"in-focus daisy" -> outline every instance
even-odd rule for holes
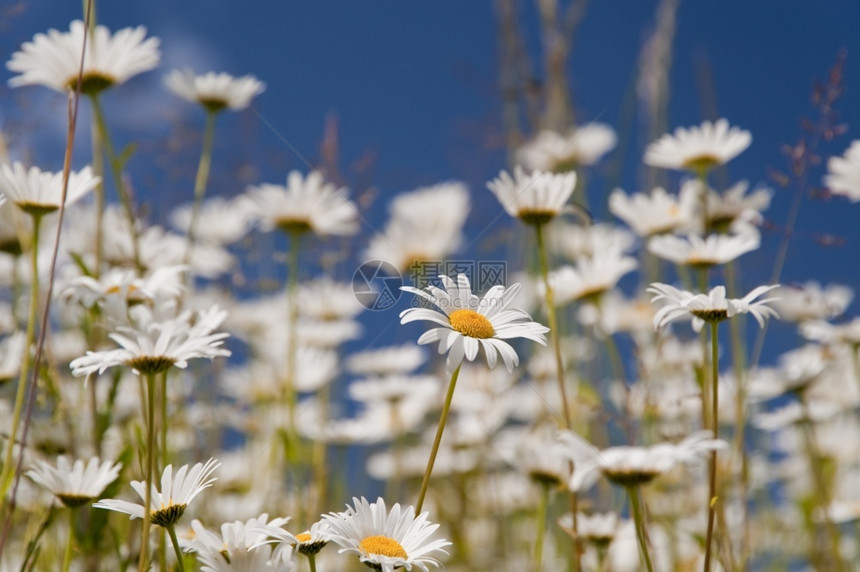
[[[703,238],[695,234],[688,234],[686,238],[673,235],[662,235],[651,238],[648,243],[649,251],[659,257],[677,264],[701,268],[705,268],[716,265],[721,265],[734,260],[743,254],[750,252],[759,248],[760,240],[758,233],[749,232],[736,235],[713,234]]]
[[[50,492],[67,507],[75,508],[91,502],[99,496],[109,484],[116,480],[122,467],[121,463],[103,462],[97,457],[90,458],[86,463],[82,460],[77,460],[72,464],[66,456],[59,456],[57,460],[57,467],[41,461],[33,468],[27,472],[27,476]]]
[[[122,347],[118,349],[101,351],[88,351],[86,355],[72,361],[70,365],[74,376],[88,376],[96,372],[100,374],[110,367],[122,365],[132,368],[135,373],[154,374],[165,371],[171,367],[185,368],[189,359],[205,357],[211,359],[217,356],[229,356],[232,352],[220,346],[229,334],[221,332],[213,333],[226,317],[226,312],[216,306],[194,316],[188,310],[176,318],[157,322],[145,306],[137,307],[145,317],[137,328],[120,326],[109,337]]]
[[[494,367],[500,354],[509,372],[519,363],[518,355],[506,340],[517,338],[526,338],[545,345],[548,328],[532,321],[527,313],[518,309],[508,309],[520,289],[519,283],[507,288],[501,285],[494,286],[482,297],[473,294],[469,280],[464,274],[459,274],[456,281],[444,275],[440,276],[444,289],[432,285],[427,287],[426,291],[404,286],[402,290],[410,292],[439,308],[441,312],[427,308],[409,308],[400,313],[401,324],[422,320],[427,320],[440,325],[424,333],[417,342],[421,345],[439,341],[439,353],[448,352],[447,369],[451,373],[460,365],[464,357],[473,362],[480,348],[484,349],[489,367]]]
[[[605,124],[591,123],[571,128],[565,135],[549,130],[541,131],[537,136],[520,147],[516,153],[516,161],[527,169],[559,173],[572,170],[577,167],[592,165],[615,146],[617,140],[614,130]]]
[[[111,86],[121,84],[133,76],[157,67],[159,61],[159,38],[145,38],[146,30],[143,26],[122,29],[112,35],[105,26],[97,26],[87,42],[84,62],[82,92],[93,95]],[[21,74],[9,79],[10,88],[28,85],[42,85],[60,92],[76,89],[85,30],[85,24],[77,19],[71,23],[69,32],[60,32],[54,29],[49,30],[47,34],[36,34],[31,42],[24,43],[20,51],[16,52],[6,65],[9,70]]]
[[[315,170],[305,177],[298,171],[293,171],[288,174],[286,186],[265,184],[249,188],[248,195],[250,212],[260,222],[262,230],[269,231],[277,228],[285,232],[300,234],[311,232],[320,236],[335,235],[352,235],[358,231],[357,216],[357,208],[347,197],[347,188],[335,188],[332,184],[325,182],[321,174]]]
[[[429,540],[439,525],[430,523],[426,511],[415,517],[413,506],[401,507],[399,503],[388,510],[383,499],[379,498],[375,503],[369,503],[366,498],[353,498],[354,508],[349,506],[344,512],[322,515],[330,528],[330,540],[342,547],[340,552],[357,553],[361,562],[369,567],[386,572],[393,572],[397,567],[411,570],[413,566],[427,572],[429,565],[439,566],[439,562],[429,555],[435,552],[448,553],[443,549],[451,543],[443,539]]]
[[[231,572],[264,570],[274,572],[290,572],[296,569],[291,544],[279,545],[273,550],[267,541],[269,528],[291,536],[282,527],[290,518],[276,518],[270,521],[266,513],[245,521],[235,521],[222,524],[219,535],[205,528],[199,520],[193,520],[191,525],[195,538],[186,544],[186,548],[195,552],[202,566],[201,572]]]
[[[576,172],[557,174],[539,171],[527,173],[520,166],[516,166],[513,177],[505,171],[501,172],[498,178],[487,183],[487,187],[493,192],[508,214],[528,224],[540,225],[548,222],[563,211],[576,186]]]
[[[319,553],[329,543],[330,535],[328,522],[323,519],[312,524],[310,529],[295,535],[272,523],[257,527],[257,531],[267,536],[265,543],[274,543],[280,546],[288,545],[295,548],[295,552],[311,557]]]
[[[165,528],[175,526],[193,499],[217,480],[212,474],[220,464],[216,459],[210,459],[204,464],[198,463],[189,469],[189,465],[183,465],[174,474],[172,465],[167,465],[162,474],[160,492],[154,482],[152,486],[149,516],[151,523]],[[95,507],[128,514],[131,519],[143,518],[147,512],[143,505],[121,500],[103,499],[92,505]],[[142,500],[146,500],[146,484],[141,481],[131,481],[131,486]]]
[[[848,198],[853,202],[860,201],[860,140],[854,140],[842,156],[838,157],[831,157],[828,162],[828,173],[824,178],[824,183],[831,192]]]
[[[599,450],[575,433],[567,431],[562,431],[559,438],[564,446],[564,455],[574,462],[575,468],[569,484],[571,490],[580,491],[593,485],[602,473],[613,484],[621,486],[630,486],[646,484],[658,476],[667,472],[679,463],[688,463],[698,461],[704,458],[705,454],[715,450],[724,448],[728,445],[722,440],[713,439],[711,431],[700,431],[692,434],[679,443],[661,443],[650,446],[620,446]]]
[[[53,212],[59,209],[62,200],[63,180],[62,172],[53,173],[43,172],[38,167],[25,168],[19,161],[10,166],[6,164],[0,165],[0,193],[22,210],[34,216],[39,216]],[[66,198],[66,206],[76,202],[96,187],[100,181],[100,177],[94,176],[90,167],[86,167],[79,172],[70,172]]]
[[[659,187],[652,190],[651,194],[637,193],[629,196],[620,189],[613,191],[609,199],[609,209],[614,215],[622,220],[635,232],[640,236],[645,237],[672,232],[689,226],[693,221],[697,198],[694,193],[681,193],[678,198]]]
[[[697,127],[686,128],[677,128],[673,135],[666,134],[646,148],[644,162],[650,166],[678,170],[685,170],[697,173],[706,172],[712,168],[726,163],[744,151],[750,144],[752,139],[750,132],[734,127],[730,128],[727,119],[720,119],[713,123],[706,121]]]
[[[651,302],[665,301],[665,305],[658,310],[654,317],[654,328],[659,328],[680,317],[688,316],[692,317],[692,324],[695,331],[700,331],[705,322],[718,322],[731,318],[736,315],[750,313],[763,328],[765,318],[770,316],[778,317],[777,312],[768,305],[775,299],[769,298],[753,302],[758,297],[778,287],[778,285],[759,286],[741,299],[727,299],[725,286],[717,286],[710,290],[708,294],[696,294],[678,289],[666,284],[654,283],[646,290],[654,295]]]
[[[226,73],[209,72],[203,75],[197,76],[189,69],[171,71],[164,79],[165,86],[174,94],[188,101],[198,103],[211,112],[218,112],[226,108],[237,110],[246,109],[253,98],[265,90],[265,84],[252,75],[246,75],[238,78]]]

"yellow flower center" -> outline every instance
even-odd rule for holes
[[[384,536],[378,535],[364,538],[359,545],[359,548],[366,553],[397,558],[407,559],[408,555],[399,542],[391,538]]]
[[[296,535],[296,539],[301,543],[303,543],[307,542],[311,540],[311,534],[307,533],[301,533]]]
[[[484,339],[493,337],[495,333],[494,329],[490,321],[484,316],[470,309],[461,309],[453,311],[448,317],[451,327],[462,334],[474,338]]]
[[[689,159],[683,163],[683,167],[696,173],[707,173],[709,170],[723,162],[717,157],[710,154],[704,154],[702,155],[696,156]]]

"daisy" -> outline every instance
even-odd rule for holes
[[[107,486],[116,480],[122,467],[121,463],[113,463],[109,461],[101,462],[98,457],[92,457],[86,463],[82,460],[77,460],[72,464],[66,456],[59,456],[57,460],[57,468],[45,462],[40,462],[26,473],[31,479],[45,488],[60,500],[66,507],[75,508],[90,502],[99,496]]]
[[[823,286],[813,280],[799,285],[785,285],[780,287],[777,292],[778,298],[774,305],[780,315],[782,320],[792,322],[802,322],[810,320],[828,320],[839,316],[843,314],[853,299],[854,293],[852,289],[844,285],[834,284]]]
[[[515,159],[527,169],[553,172],[557,173],[569,171],[579,166],[587,166],[595,164],[601,157],[615,147],[617,138],[612,128],[604,124],[590,123],[569,129],[565,135],[549,130],[544,130],[517,150]]]
[[[573,529],[573,517],[570,512],[559,518],[558,523],[563,530],[572,536],[577,537],[601,549],[607,548],[614,538],[621,525],[617,513],[609,512],[591,514],[577,513],[577,527],[575,533]]]
[[[540,225],[547,223],[563,211],[576,186],[576,172],[557,174],[534,171],[527,174],[520,166],[516,166],[513,177],[505,171],[500,172],[499,178],[487,183],[487,187],[493,192],[508,214],[515,218],[519,218],[527,224]]]
[[[609,206],[610,212],[623,221],[638,235],[644,237],[673,232],[688,226],[693,222],[697,198],[694,193],[681,193],[678,198],[669,194],[664,188],[656,187],[650,194],[638,193],[629,196],[620,189],[613,191],[609,198]]]
[[[330,541],[330,529],[327,521],[321,520],[312,524],[310,529],[295,535],[272,523],[265,525],[258,526],[256,530],[268,537],[262,542],[278,544],[275,550],[276,554],[281,546],[289,546],[299,553],[309,557],[317,555]]]
[[[212,474],[220,464],[216,459],[210,459],[204,464],[198,463],[189,469],[189,465],[183,465],[174,474],[172,465],[168,465],[163,471],[160,492],[154,482],[151,491],[151,499],[149,511],[142,505],[121,500],[103,499],[94,504],[94,507],[128,514],[131,519],[142,518],[147,513],[151,523],[165,528],[175,526],[193,499],[217,480]],[[145,483],[141,481],[132,481],[131,486],[144,502],[146,497]]]
[[[773,191],[767,188],[756,188],[749,192],[749,182],[741,181],[721,193],[713,189],[709,190],[707,199],[708,203],[707,211],[709,228],[717,232],[737,232],[737,228],[748,228],[751,224],[759,225],[763,218],[761,213],[769,207]],[[684,182],[684,187],[698,186],[701,181],[693,180]],[[694,195],[699,192],[696,188],[689,193]]]
[[[648,244],[648,250],[659,257],[677,264],[703,268],[727,263],[734,260],[743,254],[750,252],[759,248],[760,240],[758,233],[744,233],[736,235],[713,234],[703,238],[694,234],[689,234],[684,238],[673,235],[662,235],[651,238]]]
[[[731,318],[736,315],[750,313],[763,328],[765,318],[770,316],[778,317],[777,312],[767,304],[775,300],[770,298],[753,302],[758,297],[778,287],[778,285],[760,286],[754,289],[742,299],[727,299],[725,286],[718,286],[710,290],[708,294],[695,294],[677,289],[667,284],[654,283],[646,290],[654,295],[652,302],[662,300],[667,303],[654,315],[654,327],[659,328],[680,317],[687,316],[692,317],[692,324],[695,331],[700,331],[705,322],[718,322]]]
[[[86,355],[73,360],[70,365],[74,376],[88,376],[96,372],[100,374],[111,367],[122,365],[129,367],[137,374],[155,374],[165,371],[171,367],[185,368],[189,359],[205,357],[211,359],[217,356],[229,356],[232,352],[221,347],[223,341],[229,334],[221,332],[213,333],[226,317],[226,312],[215,306],[194,316],[190,311],[183,312],[178,318],[161,321],[154,320],[150,311],[144,306],[138,306],[144,318],[137,327],[120,326],[109,337],[120,345],[121,349],[98,351],[88,351]],[[193,316],[197,321],[192,323]]]
[[[550,273],[548,281],[555,294],[555,301],[560,305],[564,305],[574,301],[597,297],[614,288],[622,277],[636,268],[638,264],[634,258],[627,256],[616,250],[612,250],[600,254],[594,257],[583,258],[578,261],[575,266],[562,266]]]
[[[448,553],[443,549],[451,543],[443,539],[428,540],[440,525],[431,523],[427,520],[428,512],[415,516],[412,506],[404,508],[396,503],[389,512],[382,497],[372,504],[363,497],[359,499],[353,498],[354,508],[349,506],[344,512],[322,515],[330,528],[330,540],[342,547],[340,552],[357,553],[361,562],[369,567],[386,572],[393,572],[397,567],[411,570],[413,566],[427,572],[429,565],[439,566],[439,562],[428,554],[435,552]]]
[[[649,144],[645,151],[644,162],[650,166],[678,170],[688,170],[696,173],[705,172],[716,166],[723,165],[744,151],[751,144],[751,133],[736,127],[730,127],[727,119],[720,119],[713,123],[706,121],[697,127],[686,128],[678,128],[673,135],[666,134],[656,141]]]
[[[194,538],[185,547],[195,552],[200,563],[202,572],[220,572],[265,570],[273,572],[289,572],[296,569],[291,544],[282,545],[273,550],[268,545],[267,539],[269,528],[290,536],[282,527],[290,518],[276,518],[270,521],[265,513],[257,517],[244,521],[237,521],[221,524],[220,535],[207,530],[198,519],[191,522]]]
[[[203,202],[197,214],[195,233],[196,240],[219,245],[228,245],[237,242],[247,234],[252,222],[249,215],[246,201],[237,199],[229,200],[222,197],[213,197]],[[187,234],[190,227],[192,215],[192,204],[187,204],[176,208],[170,215],[171,224],[176,229]]]
[[[196,77],[190,69],[172,71],[164,79],[165,86],[174,94],[188,101],[201,104],[207,111],[218,112],[226,108],[241,110],[247,108],[253,98],[265,90],[265,85],[252,75],[247,75],[237,78],[225,73],[210,72]]]
[[[133,76],[157,67],[159,61],[159,38],[145,38],[147,30],[143,27],[123,29],[112,35],[106,27],[98,25],[88,39],[84,60],[82,91],[92,96],[109,87],[123,83]],[[65,33],[52,29],[46,34],[36,34],[31,42],[24,43],[21,50],[13,54],[12,58],[6,65],[9,70],[21,74],[8,80],[11,88],[27,85],[42,85],[60,92],[76,89],[85,32],[85,24],[77,19],[71,23],[69,32]]]
[[[563,454],[575,463],[575,469],[569,484],[571,491],[580,491],[590,487],[595,483],[601,474],[614,484],[621,486],[634,486],[648,483],[658,476],[667,472],[679,463],[692,463],[700,460],[709,452],[724,448],[728,445],[722,440],[713,439],[711,431],[699,431],[689,436],[679,443],[661,443],[651,446],[618,446],[605,449],[599,451],[577,434],[567,431],[562,431],[559,438],[564,447]]]
[[[507,288],[501,285],[494,286],[481,298],[471,292],[471,285],[465,274],[459,274],[456,281],[444,275],[440,276],[444,289],[429,285],[425,291],[405,286],[400,289],[414,294],[439,308],[442,312],[426,308],[409,308],[400,313],[401,324],[424,319],[440,325],[424,333],[417,342],[421,345],[439,341],[439,353],[448,352],[447,369],[451,373],[460,365],[464,357],[471,362],[476,358],[479,348],[483,348],[490,368],[495,367],[499,354],[509,372],[520,362],[517,353],[505,340],[522,337],[545,345],[548,328],[532,321],[526,312],[516,309],[508,309],[520,289],[519,283]]]
[[[4,164],[0,166],[0,194],[24,211],[34,216],[39,216],[53,212],[59,209],[62,200],[63,182],[63,173],[42,172],[38,167],[32,167],[28,170],[17,160],[13,165]],[[78,173],[70,172],[65,205],[69,205],[77,201],[95,188],[100,181],[100,177],[94,176],[90,167],[86,167]]]
[[[860,316],[848,322],[837,324],[832,324],[823,320],[817,320],[809,321],[800,325],[799,331],[802,336],[809,340],[825,344],[846,344],[852,346],[860,346]]]
[[[248,189],[249,208],[254,218],[260,221],[262,230],[269,231],[277,228],[289,233],[303,234],[310,231],[320,236],[335,235],[354,235],[358,230],[356,205],[347,199],[347,188],[336,189],[332,184],[324,182],[322,175],[316,171],[312,172],[305,177],[298,171],[293,171],[288,174],[286,186],[265,184]]]
[[[17,331],[0,340],[0,384],[13,379],[19,374],[23,356],[27,344],[24,332]]]
[[[377,375],[381,376],[401,374],[407,374],[415,370],[426,361],[426,354],[422,349],[410,344],[401,345],[364,351],[353,355],[347,360],[347,369],[354,374],[363,375]]]
[[[828,161],[828,173],[824,178],[824,183],[832,193],[844,196],[855,202],[860,201],[860,140],[854,140],[842,156],[838,157],[831,157]]]

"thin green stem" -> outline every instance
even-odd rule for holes
[[[308,558],[309,568],[310,572],[316,572],[315,554],[309,554],[307,558]]]
[[[455,388],[462,364],[459,364],[451,376],[445,400],[429,458],[424,474],[418,498],[415,509],[416,516],[420,515],[428,487],[430,478],[441,441],[447,419]]]
[[[145,498],[140,551],[138,570],[144,571],[148,570],[149,550],[149,542],[151,523],[151,506],[153,478],[153,467],[158,454],[155,448],[155,418],[156,396],[156,381],[155,374],[150,373],[146,375],[147,395],[147,440],[145,458]]]
[[[180,572],[185,572],[185,568],[184,564],[183,553],[178,542],[175,530],[175,525],[171,525],[166,528],[168,533],[176,555],[178,565]]]
[[[91,165],[94,175],[98,177],[99,181],[94,190],[95,200],[95,223],[94,242],[95,264],[91,271],[97,279],[100,275],[103,258],[103,224],[105,207],[104,166],[103,154],[104,146],[98,123],[94,113],[91,125],[92,151],[92,161]]]
[[[631,509],[633,513],[635,527],[641,555],[648,572],[654,572],[654,567],[651,558],[646,536],[646,526],[644,520],[644,516],[641,504],[641,498],[638,485],[627,487]]]
[[[541,490],[537,514],[538,526],[534,551],[534,560],[535,564],[534,571],[541,572],[542,568],[542,562],[544,539],[546,527],[546,521],[549,498],[549,485],[546,483],[541,483]]]
[[[62,572],[67,572],[69,571],[72,558],[74,539],[74,534],[76,519],[76,508],[69,508],[68,512],[69,516],[68,526],[69,526],[67,542],[65,547],[62,564]]]
[[[158,399],[160,413],[161,419],[160,418],[161,462],[161,468],[166,467],[169,463],[168,434],[168,409],[167,386],[167,379],[168,371],[166,370],[160,374],[160,399]]]
[[[204,197],[210,171],[214,140],[215,122],[218,112],[211,110],[207,110],[206,122],[203,135],[202,149],[195,181],[194,196],[188,230],[188,240],[184,263],[190,263],[194,243],[195,239],[200,208]]]
[[[717,497],[716,493],[717,485],[717,454],[715,449],[711,454],[710,465],[708,504],[708,520],[705,547],[704,572],[709,572],[712,553],[712,544],[716,512]],[[719,433],[718,400],[718,371],[719,367],[718,360],[718,322],[712,320],[710,324],[711,344],[711,358],[712,374],[710,379],[712,392],[711,399],[711,427],[714,439],[718,438]]]

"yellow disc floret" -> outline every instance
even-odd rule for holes
[[[470,309],[461,309],[451,312],[448,317],[451,327],[455,330],[466,336],[483,339],[492,337],[495,333],[494,329],[490,321],[484,316]]]
[[[303,543],[307,542],[311,540],[311,534],[307,533],[301,533],[296,535],[296,539],[300,542]]]
[[[406,552],[399,542],[389,537],[377,535],[367,537],[362,540],[359,545],[360,550],[368,554],[392,557],[393,558],[401,558],[405,559],[409,557]]]

